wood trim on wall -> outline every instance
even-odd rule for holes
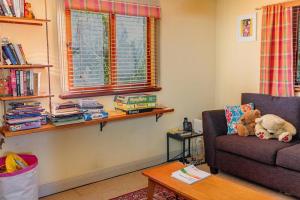
[[[294,0],[296,1],[292,1],[284,3],[284,6],[287,7],[293,7],[300,6],[300,0]]]
[[[73,70],[70,69],[73,69],[73,54],[68,52],[71,51],[72,51],[72,42],[71,19],[71,12],[70,10],[66,10],[65,14],[66,18],[66,36],[67,54],[67,61],[68,65],[67,72],[67,80],[68,88],[72,88],[73,87],[73,83],[70,79],[70,78],[68,77],[73,76]]]
[[[258,10],[262,10],[264,7],[274,5],[282,5],[286,7],[293,7],[300,6],[300,0],[296,0],[294,1],[284,2],[282,3],[272,4],[264,6],[257,8],[255,9]]]
[[[78,98],[95,97],[102,96],[117,95],[133,93],[138,93],[153,92],[157,92],[162,90],[162,88],[160,87],[145,87],[147,88],[135,89],[126,90],[114,91],[115,90],[109,91],[97,91],[89,92],[81,93],[83,92],[71,93],[65,93],[58,96],[62,99],[71,99]]]

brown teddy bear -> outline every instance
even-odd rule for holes
[[[256,119],[261,117],[261,112],[258,110],[251,110],[244,113],[244,114],[240,119],[238,124],[237,125],[237,131],[239,136],[247,137],[247,136],[251,135],[255,135],[255,128],[256,124],[255,121]]]

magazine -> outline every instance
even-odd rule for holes
[[[193,165],[186,167],[182,169],[172,173],[171,177],[172,177],[181,181],[188,184],[192,184],[204,179],[210,176],[211,174],[198,169]]]

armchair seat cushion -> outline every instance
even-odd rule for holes
[[[279,151],[277,155],[277,157],[276,164],[281,167],[296,171],[300,172],[300,144],[287,148],[285,148]]]
[[[262,140],[254,136],[246,137],[242,137],[235,135],[227,135],[225,136],[220,136],[216,138],[216,149],[222,151],[234,154],[250,159],[266,164],[271,165],[275,165],[277,152],[284,148],[290,147],[296,144],[296,142],[286,143],[280,142],[277,140]]]

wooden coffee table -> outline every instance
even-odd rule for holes
[[[213,175],[203,180],[192,185],[185,184],[171,177],[172,172],[176,171],[185,167],[184,165],[178,162],[168,164],[161,166],[152,168],[144,171],[143,174],[144,176],[148,177],[148,200],[152,200],[154,193],[155,185],[160,185],[172,191],[177,195],[190,200],[257,200],[268,200],[275,199],[265,194],[246,187]]]

